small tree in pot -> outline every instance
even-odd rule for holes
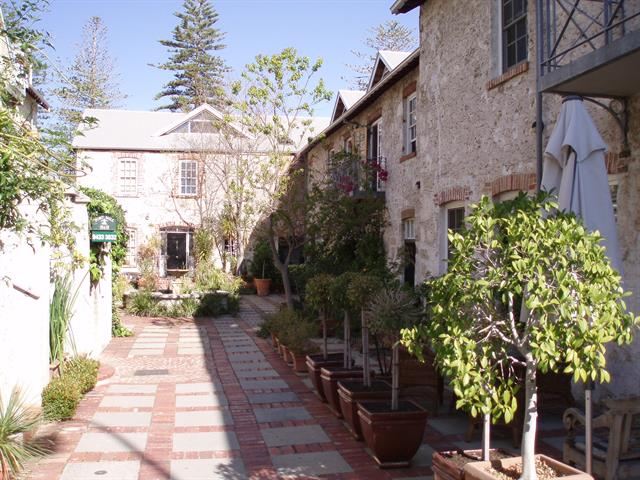
[[[382,468],[405,467],[409,465],[411,460],[421,445],[426,421],[427,412],[413,402],[399,400],[399,343],[401,329],[413,326],[422,316],[422,308],[418,306],[415,296],[406,291],[398,283],[381,290],[370,303],[371,319],[370,330],[392,346],[392,389],[390,402],[360,402],[358,412],[363,434],[368,447],[374,452],[374,458]]]
[[[254,278],[254,282],[258,296],[266,296],[269,294],[270,288],[275,271],[271,254],[268,244],[264,240],[256,244],[253,253],[253,258],[251,262],[251,274]]]
[[[417,355],[421,355],[420,345],[428,338],[435,350],[437,364],[450,379],[458,399],[457,406],[470,410],[473,415],[490,414],[495,420],[503,415],[508,422],[517,410],[516,396],[519,386],[515,379],[517,366],[525,367],[525,397],[522,448],[522,480],[537,479],[534,454],[537,414],[536,370],[573,372],[574,380],[610,380],[605,365],[605,344],[610,341],[629,342],[635,318],[625,310],[620,276],[609,264],[597,233],[588,233],[574,215],[556,211],[557,205],[550,201],[547,194],[542,193],[532,199],[523,194],[514,200],[494,205],[485,196],[466,219],[466,227],[460,233],[450,233],[451,252],[447,274],[430,282],[431,299],[429,323],[403,331],[403,343]]]

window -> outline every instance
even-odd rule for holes
[[[456,232],[460,231],[464,224],[465,209],[465,205],[463,201],[453,201],[444,205],[441,211],[440,247],[441,273],[445,273],[447,269],[448,261],[451,255],[451,247],[449,239],[449,235],[450,231]]]
[[[502,0],[502,68],[503,72],[523,61],[527,59],[528,53],[527,14],[527,0]]]
[[[191,196],[197,195],[197,161],[188,160],[188,161],[180,161],[180,195]]]
[[[617,177],[609,175],[609,183],[611,199],[613,208],[614,218],[617,224],[618,212],[618,190],[619,182]]]
[[[369,129],[368,148],[368,160],[375,168],[376,174],[372,180],[372,186],[374,191],[381,192],[385,191],[386,171],[386,158],[382,156],[382,123],[378,120],[371,125]]]
[[[344,145],[344,149],[345,153],[350,154],[353,152],[353,141],[351,137],[350,137],[346,139],[345,140]]]
[[[213,121],[213,117],[207,114],[201,113],[195,117],[176,128],[173,132],[178,133],[215,133]]]
[[[125,260],[125,264],[128,266],[135,266],[137,263],[137,245],[136,230],[132,228],[127,228],[126,231],[128,236],[127,247],[127,252]]]
[[[403,229],[404,243],[403,262],[404,266],[403,277],[404,283],[414,287],[415,281],[416,246],[414,227],[414,218],[409,218],[402,221]]]
[[[137,195],[137,159],[125,158],[119,160],[119,171],[118,175],[119,181],[119,195],[133,196]]]
[[[415,153],[417,149],[417,117],[416,113],[417,107],[417,96],[415,93],[404,99],[404,143],[403,150],[404,154],[408,154]]]
[[[508,201],[513,200],[518,197],[518,195],[522,192],[519,190],[509,190],[500,193],[494,197],[494,203],[500,203]]]

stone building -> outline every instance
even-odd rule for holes
[[[257,160],[268,154],[268,147],[261,140],[246,133],[241,126],[228,122],[220,112],[208,105],[203,105],[189,112],[161,112],[90,109],[84,111],[85,118],[93,118],[95,123],[82,127],[82,134],[75,138],[73,144],[78,156],[79,165],[86,173],[77,180],[80,184],[100,189],[113,196],[124,209],[129,237],[127,258],[124,272],[137,272],[137,253],[142,244],[155,243],[160,249],[158,268],[161,275],[179,275],[193,268],[194,230],[205,221],[218,221],[226,203],[224,182],[228,182],[226,167],[237,158],[245,157]],[[227,253],[234,254],[234,247],[239,239],[225,237],[219,242],[213,256],[220,266]],[[327,119],[316,118],[309,128],[319,131],[327,125]]]
[[[302,153],[312,171],[322,169],[330,150],[350,148],[349,132],[360,132],[356,140],[365,156],[383,154],[389,176],[384,186],[389,225],[384,235],[388,258],[396,259],[399,251],[406,250],[415,258],[415,272],[405,272],[406,280],[417,282],[446,271],[447,229],[458,229],[471,205],[485,194],[498,201],[536,189],[543,148],[552,130],[561,105],[562,94],[571,93],[597,98],[608,110],[585,99],[588,108],[609,148],[606,163],[617,220],[626,288],[634,294],[627,303],[636,312],[640,311],[640,190],[640,70],[638,24],[639,1],[627,1],[624,9],[601,11],[612,2],[585,2],[587,11],[570,12],[543,8],[537,16],[536,2],[523,0],[397,0],[390,9],[397,15],[420,7],[420,48],[377,82],[373,75],[367,92],[340,116]],[[611,349],[609,360],[613,370],[626,375],[615,375],[610,390],[618,394],[639,393],[640,366],[634,360],[640,351],[640,339],[632,347],[624,350]],[[593,21],[585,12],[602,23],[590,25],[584,38],[584,24]],[[535,33],[542,30],[545,42],[538,46]],[[602,30],[603,18],[613,26]],[[383,129],[374,127],[380,118]],[[536,69],[536,57],[543,58]]]

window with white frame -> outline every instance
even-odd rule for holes
[[[344,149],[345,153],[350,154],[353,152],[353,140],[350,136],[349,138],[345,139],[344,144]]]
[[[414,222],[414,218],[409,218],[404,220],[403,221],[403,232],[404,240],[415,240]]]
[[[128,236],[127,245],[127,251],[125,261],[126,266],[135,266],[137,263],[137,245],[136,230],[132,228],[127,228],[126,231]]]
[[[386,185],[386,159],[382,154],[382,137],[383,127],[382,122],[379,120],[371,124],[368,135],[368,162],[372,163],[376,169],[376,173],[373,179],[373,186],[374,191],[381,192],[385,191]]]
[[[404,143],[403,150],[404,154],[409,154],[417,152],[417,96],[415,93],[404,99]]]
[[[523,61],[527,60],[528,56],[527,10],[527,0],[501,0],[502,36],[502,72],[506,71]]]
[[[119,194],[126,196],[133,196],[137,195],[137,160],[132,158],[123,158],[119,160],[118,167],[118,176]]]
[[[518,197],[521,191],[519,190],[507,190],[509,191],[505,191],[501,192],[495,196],[494,197],[494,203],[500,203],[508,201],[513,200]]]
[[[182,160],[180,163],[180,185],[179,187],[180,195],[191,196],[197,195],[197,162],[192,160]]]
[[[464,224],[465,210],[464,202],[460,201],[448,202],[443,206],[442,211],[443,212],[442,219],[441,251],[442,267],[445,272],[447,268],[447,264],[451,254],[451,245],[449,239],[449,233],[453,232],[457,232],[461,230]]]
[[[619,180],[616,175],[609,175],[609,185],[612,204],[613,208],[614,218],[617,224],[618,212],[618,192]]]

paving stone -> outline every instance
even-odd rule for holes
[[[91,421],[91,426],[118,427],[145,427],[150,425],[151,421],[151,412],[97,412],[93,417]]]
[[[137,384],[116,384],[108,386],[107,393],[112,394],[152,394],[156,393],[157,387],[156,385]]]
[[[289,388],[288,384],[284,380],[280,379],[271,379],[267,380],[240,380],[240,383],[243,389],[250,390],[259,390],[278,389],[282,389]]]
[[[228,357],[231,362],[254,362],[259,363],[266,362],[266,359],[263,354],[259,353],[254,354],[240,354]]]
[[[315,389],[313,385],[313,383],[311,379],[307,377],[302,379],[302,383],[310,389],[313,390]]]
[[[178,351],[178,355],[203,355],[206,351],[205,349],[201,348],[179,348]]]
[[[65,467],[60,480],[85,480],[94,479],[107,480],[138,480],[138,476],[140,467],[140,462],[136,460],[134,461],[114,461],[92,462],[68,463]]]
[[[225,347],[226,351],[232,356],[229,358],[233,359],[233,356],[239,354],[256,353],[260,352],[260,349],[255,346],[233,346],[229,347]]]
[[[233,418],[228,410],[206,410],[202,411],[196,411],[176,412],[175,417],[175,426],[180,427],[221,426],[233,424]]]
[[[222,390],[222,384],[217,380],[210,382],[188,383],[180,384],[176,384],[175,388],[177,394],[200,393],[209,393]]]
[[[247,394],[247,398],[251,404],[277,403],[290,402],[295,402],[299,401],[298,396],[293,392],[277,392],[273,393]]]
[[[304,426],[286,427],[262,429],[261,433],[265,442],[268,447],[272,447],[321,443],[331,442],[329,438],[320,425],[306,425]]]
[[[208,407],[225,406],[229,404],[225,396],[221,392],[216,394],[181,395],[176,396],[176,407]]]
[[[147,439],[147,433],[98,433],[90,432],[83,434],[76,448],[75,452],[100,452],[100,453],[145,451]]]
[[[411,464],[413,466],[418,468],[423,467],[430,467],[432,463],[432,456],[434,452],[433,448],[426,444],[422,444],[413,458]]]
[[[112,396],[104,396],[100,404],[100,407],[118,407],[123,408],[146,407],[153,407],[155,400],[154,396],[141,395],[135,396],[114,395]]]
[[[163,354],[164,350],[162,349],[144,349],[141,348],[137,349],[131,349],[129,355],[130,357],[137,356],[159,356]]]
[[[197,459],[171,460],[171,480],[238,480],[247,478],[245,468],[241,459],[233,458],[221,458],[217,459]]]
[[[173,433],[173,452],[179,452],[227,451],[239,449],[238,441],[235,433],[231,432],[190,432],[186,433]]]
[[[295,454],[277,455],[272,456],[273,465],[281,476],[309,476],[339,474],[352,472],[351,468],[341,455],[336,451],[329,451],[327,452],[320,452]]]
[[[246,370],[236,371],[237,377],[242,378],[268,377],[279,377],[279,375],[274,369],[267,370],[248,369],[250,370]]]
[[[254,413],[258,422],[260,423],[264,423],[299,420],[307,420],[312,418],[308,411],[303,407],[288,407],[284,408],[258,408],[254,409]]]
[[[133,346],[134,349],[164,349],[166,345],[166,343],[154,343],[148,342],[136,341]]]
[[[465,434],[469,426],[469,418],[458,416],[444,416],[440,418],[429,419],[428,421],[429,425],[444,435],[461,435]]]

